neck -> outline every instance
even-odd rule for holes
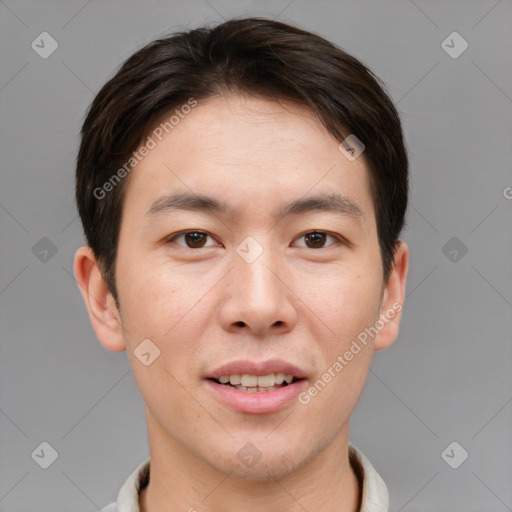
[[[179,510],[191,512],[227,512],[243,510],[247,512],[302,512],[306,510],[321,510],[327,512],[347,511],[358,512],[360,508],[361,490],[359,482],[349,460],[348,449],[348,425],[322,452],[292,472],[282,477],[263,480],[244,480],[232,477],[218,470],[205,461],[197,457],[163,432],[156,423],[148,418],[148,426],[151,460],[149,485],[140,493],[139,506],[141,512],[162,512],[170,510]]]

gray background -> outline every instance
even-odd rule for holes
[[[96,340],[72,272],[73,254],[84,241],[73,198],[75,159],[84,112],[98,90],[128,55],[157,36],[234,16],[261,15],[296,24],[327,37],[363,61],[384,80],[402,118],[411,158],[412,194],[404,238],[412,251],[403,322],[398,340],[390,349],[376,354],[371,374],[352,420],[351,441],[367,455],[389,486],[391,511],[512,511],[512,372],[511,315],[512,299],[511,160],[512,110],[512,1],[279,1],[29,1],[0,1],[0,156],[2,183],[0,194],[0,308],[1,314],[0,511],[18,512],[96,511],[114,499],[123,481],[148,454],[143,407],[125,353],[108,353]],[[30,455],[45,440],[60,456],[47,470],[42,469]],[[42,59],[30,44],[46,30],[60,45],[50,57]],[[440,44],[455,30],[470,44],[459,58],[452,58]],[[447,453],[453,466],[460,461],[463,448],[470,457],[455,470],[440,455],[453,440],[460,444]],[[445,43],[459,50],[461,41]]]

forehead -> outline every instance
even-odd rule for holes
[[[247,96],[230,95],[201,101],[178,120],[156,143],[155,147],[142,159],[132,172],[125,202],[149,209],[158,198],[177,190],[195,193],[207,193],[241,208],[261,203],[267,205],[269,201],[307,195],[309,191],[335,192],[352,199],[360,208],[366,217],[372,210],[368,173],[363,155],[354,161],[348,160],[338,148],[339,144],[328,132],[314,113],[304,106],[284,101],[280,102]]]

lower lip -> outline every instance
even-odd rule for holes
[[[275,390],[258,392],[248,392],[240,391],[233,387],[221,384],[207,379],[205,381],[208,387],[221,402],[236,411],[248,414],[266,414],[273,413],[285,408],[289,404],[294,401],[307,384],[307,379],[300,380]]]

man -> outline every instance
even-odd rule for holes
[[[362,63],[316,35],[274,21],[252,18],[235,20],[154,41],[130,57],[94,99],[83,126],[77,165],[77,201],[88,244],[77,251],[74,270],[98,339],[110,351],[126,350],[146,409],[150,455],[127,480],[107,512],[220,511],[387,511],[388,489],[367,458],[349,442],[349,420],[364,385],[374,351],[388,347],[397,337],[408,268],[408,247],[398,238],[404,223],[408,189],[408,163],[399,116],[378,80]]]

